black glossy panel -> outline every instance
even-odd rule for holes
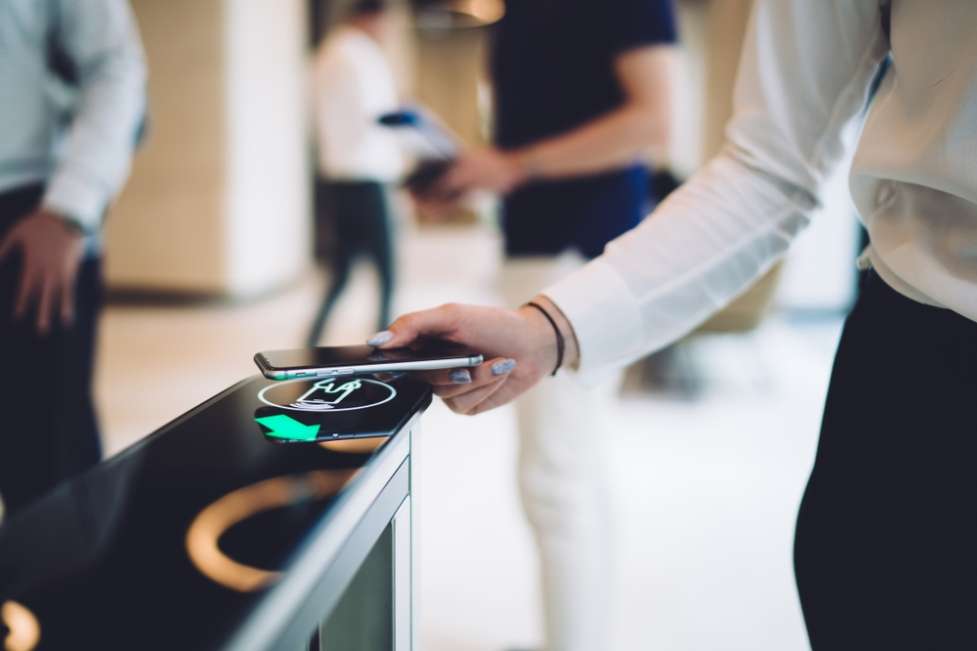
[[[41,649],[82,648],[169,649],[211,649],[238,627],[268,588],[243,592],[220,584],[200,571],[188,555],[186,539],[189,526],[204,508],[231,493],[245,496],[236,506],[228,501],[215,543],[224,556],[259,571],[287,570],[289,557],[315,524],[329,518],[333,487],[354,491],[359,482],[348,478],[383,449],[361,454],[338,452],[313,443],[282,445],[268,440],[255,420],[256,411],[267,407],[256,396],[271,382],[255,377],[216,397],[157,432],[153,436],[60,487],[0,526],[0,602],[11,598],[31,609],[41,624]],[[406,378],[392,381],[396,397],[373,407],[344,412],[293,415],[323,423],[323,430],[393,434],[430,401],[429,387]]]

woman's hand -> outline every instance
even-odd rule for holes
[[[465,345],[485,355],[485,362],[476,368],[426,372],[419,376],[432,384],[434,391],[454,412],[472,415],[506,404],[529,389],[553,370],[557,362],[556,336],[551,325],[539,311],[531,307],[523,307],[517,310],[487,307],[449,304],[437,308],[411,313],[398,318],[389,328],[370,339],[368,343],[383,348],[404,347],[421,337],[433,337]],[[556,321],[567,343],[564,365],[576,363],[576,345],[570,325],[552,302],[542,296],[535,299]]]

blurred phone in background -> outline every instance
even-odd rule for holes
[[[381,115],[377,120],[381,125],[397,130],[404,141],[404,148],[414,154],[418,161],[413,169],[404,180],[404,184],[413,194],[424,195],[453,163],[457,157],[459,149],[458,139],[447,127],[431,114],[418,107],[406,107],[401,109]]]

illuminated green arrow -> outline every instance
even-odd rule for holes
[[[307,425],[296,420],[285,414],[279,414],[271,416],[256,418],[256,421],[265,427],[269,430],[268,435],[272,437],[283,439],[301,441],[312,441],[316,439],[318,431],[320,427],[318,424],[312,425]]]

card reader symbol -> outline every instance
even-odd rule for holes
[[[337,386],[335,380],[327,379],[315,383],[291,405],[293,408],[310,411],[327,411],[336,409],[343,401],[362,387],[362,383],[360,379],[351,380]]]
[[[393,400],[397,395],[396,389],[390,384],[379,380],[363,377],[342,378],[330,377],[316,380],[306,379],[294,379],[269,383],[258,392],[257,398],[268,406],[305,413],[316,412],[321,414],[352,411],[371,408]]]

